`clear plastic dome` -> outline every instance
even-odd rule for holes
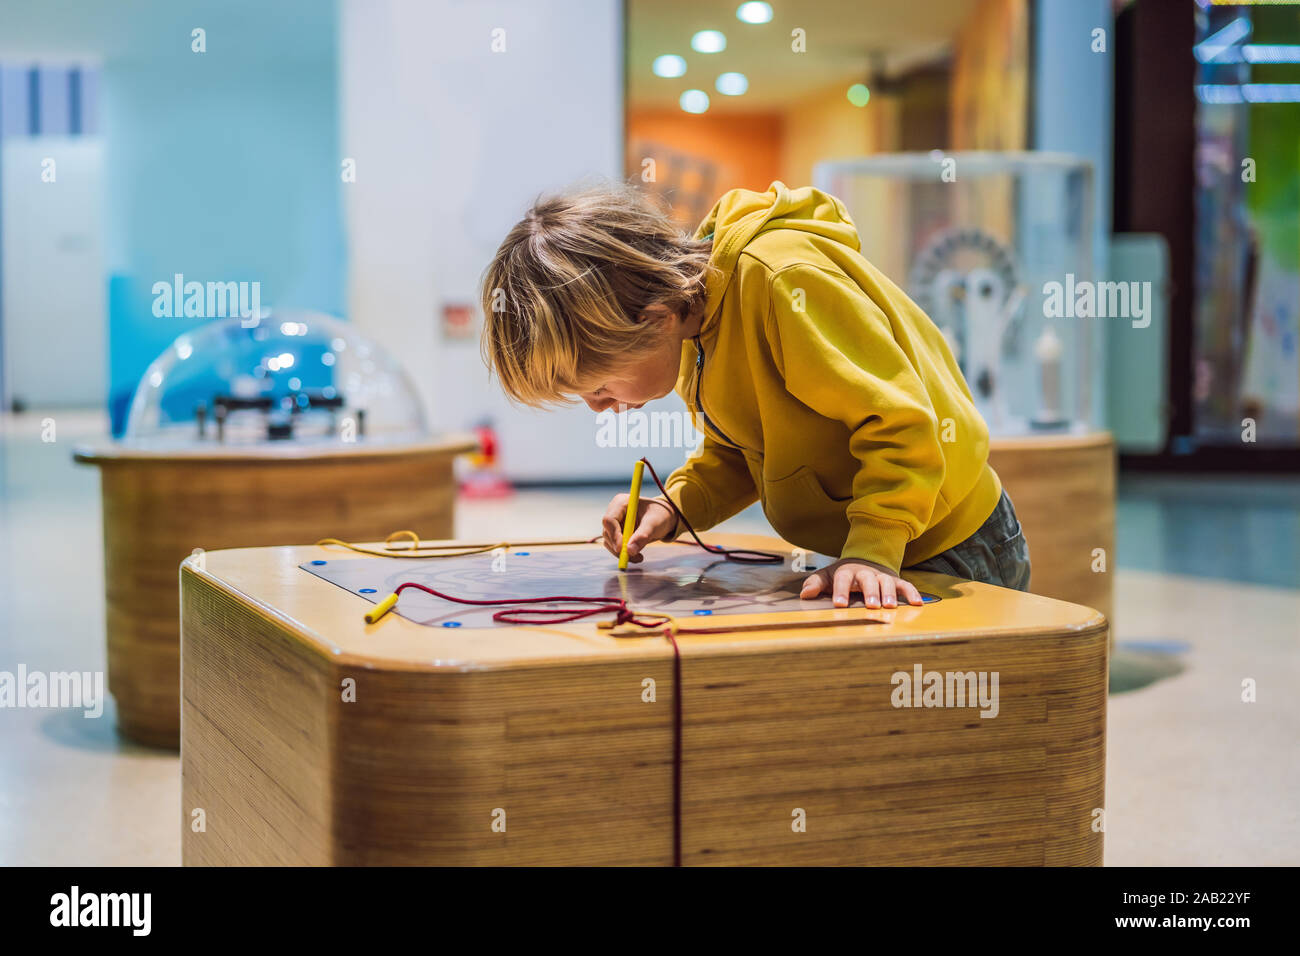
[[[428,434],[422,408],[410,379],[390,355],[346,323],[319,313],[266,309],[256,322],[239,318],[216,320],[179,336],[146,370],[132,398],[124,433],[127,442],[148,445],[244,446],[267,443],[386,443],[418,440]]]

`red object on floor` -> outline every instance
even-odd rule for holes
[[[460,484],[459,491],[462,496],[468,499],[489,499],[510,497],[513,493],[513,488],[507,481],[494,471],[476,470],[467,475]]]
[[[480,446],[478,453],[470,456],[471,467],[460,483],[459,493],[467,499],[496,499],[508,497],[513,493],[512,485],[497,471],[496,460],[498,443],[493,429],[489,426],[482,426],[474,430]]]

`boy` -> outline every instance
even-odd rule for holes
[[[665,481],[669,496],[694,528],[707,530],[759,499],[772,527],[792,544],[840,559],[805,580],[802,598],[829,593],[840,608],[859,592],[868,608],[921,603],[918,590],[899,576],[902,567],[936,571],[1024,590],[1029,580],[1028,550],[1010,501],[987,461],[988,433],[942,334],[921,310],[861,256],[856,228],[838,199],[811,188],[790,189],[776,181],[764,194],[736,188],[723,196],[691,238],[632,186],[603,186],[540,201],[505,239],[483,278],[484,354],[512,399],[536,407],[577,395],[597,412],[616,406],[639,407],[676,389],[705,437],[699,449]],[[642,499],[627,551],[638,562],[646,545],[684,532],[670,506],[657,499]],[[618,495],[603,517],[604,545],[619,554],[627,495]]]

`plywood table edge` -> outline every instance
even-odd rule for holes
[[[277,464],[308,464],[315,465],[379,458],[395,459],[420,457],[432,454],[455,455],[479,451],[479,442],[471,436],[453,434],[430,437],[427,441],[388,444],[359,442],[354,444],[310,446],[286,443],[282,446],[270,444],[256,446],[257,452],[250,447],[231,446],[207,448],[193,447],[161,448],[141,448],[107,443],[100,445],[75,445],[72,456],[75,463],[101,466],[199,463],[216,465]]]
[[[692,656],[692,645],[725,639],[724,645],[710,648],[718,653],[737,656],[798,651],[815,651],[871,645],[967,642],[990,633],[1009,638],[1061,638],[1064,634],[1081,641],[1109,630],[1109,621],[1096,609],[1030,594],[1024,596],[1089,612],[1087,616],[1068,624],[1050,623],[1013,628],[991,626],[977,630],[886,633],[861,629],[864,624],[893,624],[890,618],[846,621],[843,627],[826,627],[793,636],[741,639],[725,634],[677,635],[683,660]],[[374,657],[341,650],[314,627],[250,594],[209,570],[197,567],[193,557],[185,558],[179,569],[236,599],[298,641],[305,649],[341,666],[395,673],[423,672],[478,673],[564,666],[602,661],[601,655],[579,656],[548,655],[516,660],[465,660],[424,661],[407,658]],[[596,636],[630,643],[627,659],[657,660],[672,655],[671,646],[658,631],[641,636],[617,637],[600,634],[594,623],[568,629],[531,626],[510,628],[521,633],[540,633],[577,640]],[[781,541],[756,535],[703,536],[710,541],[726,540],[731,546],[759,543],[771,548]],[[311,560],[307,552],[338,556],[338,552],[310,545],[284,545],[273,549],[297,552],[289,559]],[[993,586],[923,571],[928,578],[955,583],[948,587],[975,586],[980,588]],[[213,557],[272,548],[219,549],[205,553],[205,563]],[[340,590],[334,583],[309,575],[304,585]],[[788,612],[804,620],[824,619],[821,615],[834,612]],[[394,619],[416,629],[424,626],[400,617],[366,626],[377,629]],[[425,543],[455,543],[453,539],[431,539]],[[891,610],[871,609],[868,613],[889,615]],[[362,546],[382,549],[382,542]],[[761,614],[740,617],[773,617]],[[841,633],[852,627],[854,634]]]

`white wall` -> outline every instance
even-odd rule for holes
[[[500,395],[482,363],[477,341],[444,341],[440,328],[444,303],[475,303],[478,280],[501,239],[538,195],[588,176],[621,177],[623,124],[622,5],[618,0],[500,0],[470,3],[453,0],[341,0],[342,154],[356,160],[357,181],[344,189],[350,260],[350,319],[400,355],[421,390],[434,428],[460,430],[490,416],[499,431],[503,467],[513,479],[625,478],[638,451],[596,448],[594,416],[586,409],[540,413],[515,410]],[[505,52],[492,53],[493,29],[504,29]]]
[[[0,266],[4,341],[5,403],[18,398],[34,409],[103,405],[106,388],[107,362],[105,342],[106,287],[103,264],[102,179],[102,147],[98,138],[48,137],[6,139],[0,159],[0,203],[3,262]],[[54,159],[54,182],[42,181],[44,160]]]

